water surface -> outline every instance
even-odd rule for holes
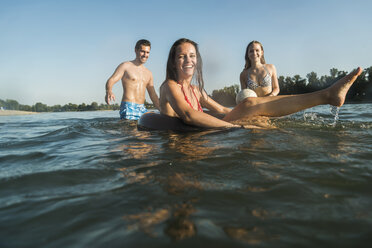
[[[254,130],[214,131],[187,133],[137,131],[136,122],[118,121],[118,113],[110,111],[97,112],[51,113],[23,116],[1,116],[0,122],[0,247],[253,247],[368,247],[371,241],[372,227],[372,169],[370,161],[372,157],[372,104],[343,105],[336,124],[328,106],[317,107],[291,116],[274,120],[276,129]]]

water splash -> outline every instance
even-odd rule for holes
[[[305,112],[304,111],[303,116],[305,122],[307,121],[311,121],[320,120],[323,118],[319,117],[318,117],[317,113],[310,112],[310,113]]]
[[[332,124],[330,124],[334,127],[336,126],[337,122],[339,119],[339,111],[340,107],[332,106],[330,106],[330,111],[333,116],[334,116],[334,120]]]

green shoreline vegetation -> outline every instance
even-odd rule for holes
[[[109,110],[117,110],[121,107],[117,104],[112,105],[100,104],[100,105],[96,102],[92,102],[91,104],[87,104],[83,103],[78,105],[70,103],[63,105],[58,105],[48,106],[40,102],[38,102],[32,106],[28,105],[19,104],[16,100],[9,99],[5,100],[0,99],[0,106],[7,110],[14,110],[34,112],[65,112],[86,111]]]
[[[315,72],[308,73],[304,79],[297,75],[290,77],[279,76],[278,80],[280,88],[280,95],[299,94],[312,92],[326,88],[347,74],[347,72],[332,68],[329,75],[318,77]],[[120,110],[119,104],[108,105],[95,102],[88,104],[83,103],[78,105],[70,103],[63,105],[48,106],[40,102],[38,102],[32,106],[20,104],[15,100],[8,99],[4,100],[0,99],[0,107],[7,110],[14,110],[34,112],[58,112],[81,111],[115,110]],[[372,103],[372,66],[365,69],[355,82],[347,94],[346,103]],[[239,84],[233,84],[229,86],[223,88],[212,92],[211,98],[225,106],[235,106],[235,98],[240,89]],[[153,104],[145,102],[146,108],[150,109],[154,108]]]

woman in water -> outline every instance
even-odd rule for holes
[[[222,106],[209,97],[204,90],[204,84],[202,72],[202,61],[197,44],[191,40],[185,39],[179,39],[173,45],[170,50],[167,64],[166,79],[160,87],[160,110],[161,114],[182,119],[184,123],[195,126],[208,128],[235,127],[241,127],[233,122],[238,121],[248,120],[259,117],[276,117],[288,115],[305,109],[324,104],[330,104],[336,106],[342,106],[345,100],[346,94],[353,83],[362,71],[361,67],[355,70],[326,89],[311,93],[296,95],[273,96],[263,97],[249,97],[239,104],[232,110]],[[225,115],[224,119],[219,119],[202,111],[204,107],[214,112]],[[191,83],[193,79],[197,82],[198,86],[192,85]]]
[[[279,94],[279,87],[276,70],[275,66],[271,64],[266,64],[264,56],[264,51],[263,47],[261,43],[257,41],[253,41],[248,44],[246,49],[245,58],[245,66],[243,70],[240,75],[240,79],[241,89],[249,89],[254,91],[259,96],[275,96]]]

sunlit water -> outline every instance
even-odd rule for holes
[[[251,130],[214,131],[185,133],[138,131],[135,122],[118,121],[118,112],[51,113],[23,116],[1,116],[0,122],[0,247],[370,247],[372,231],[372,117],[371,104],[358,105],[344,105],[339,111],[337,120],[328,106],[318,107],[287,117],[274,120],[275,129]]]

